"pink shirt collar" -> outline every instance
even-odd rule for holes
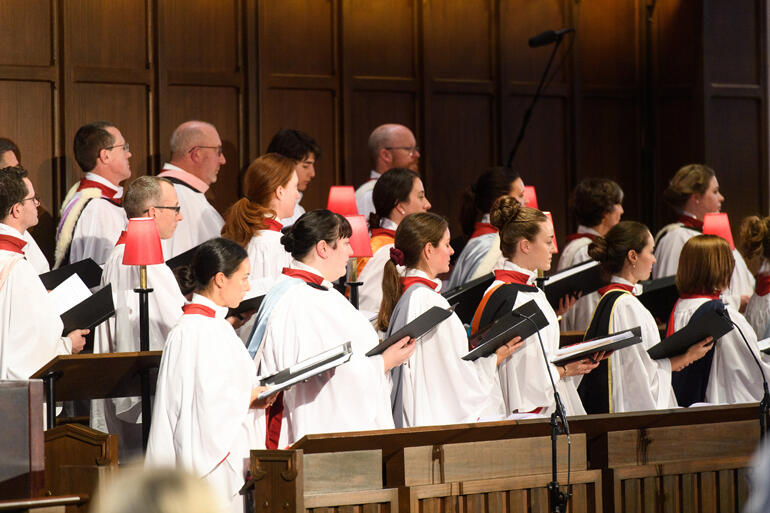
[[[203,194],[210,188],[207,184],[194,175],[170,163],[165,163],[162,172],[157,176],[175,178],[188,184]]]

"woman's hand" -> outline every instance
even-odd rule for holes
[[[402,364],[410,358],[416,348],[416,339],[406,336],[385,350],[382,355],[383,356],[385,371],[386,374],[393,368]]]
[[[242,327],[256,312],[256,310],[252,310],[244,312],[237,315],[229,316],[226,319],[233,327],[235,329]]]
[[[517,336],[496,350],[495,353],[497,356],[497,364],[498,366],[507,358],[522,346],[524,342],[521,337]]]
[[[600,353],[596,353],[590,358],[586,358],[568,363],[558,367],[561,378],[586,374],[590,372],[598,366],[600,362],[604,357],[604,352]],[[596,355],[600,355],[598,359]]]
[[[670,358],[670,360],[672,371],[680,371],[691,364],[705,356],[714,346],[713,338],[710,336],[689,347],[686,353]]]
[[[258,395],[269,388],[265,386],[258,386],[252,390],[250,402],[250,408],[257,409],[265,409],[271,406],[275,401],[277,397],[278,393],[269,396],[263,399],[258,399]]]
[[[582,292],[577,294],[568,294],[563,297],[559,300],[559,304],[557,309],[555,313],[558,316],[565,314],[568,310],[572,308],[577,301],[582,295]]]
[[[83,349],[86,343],[85,336],[89,334],[90,330],[86,329],[82,330],[80,329],[76,329],[66,335],[71,341],[72,349],[72,354],[80,353]]]

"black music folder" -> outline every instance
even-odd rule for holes
[[[571,267],[546,278],[543,288],[549,302],[554,309],[558,309],[560,299],[569,294],[574,295],[581,293],[584,295],[594,292],[607,283],[600,270],[598,262],[592,260]]]
[[[40,279],[47,290],[52,290],[62,283],[72,275],[77,274],[83,282],[89,288],[99,287],[102,273],[102,268],[92,258],[87,258],[82,260],[39,275]]]
[[[598,338],[569,346],[560,349],[555,352],[552,362],[555,365],[561,365],[585,358],[599,352],[611,352],[626,348],[638,343],[642,342],[641,335],[641,328],[637,326],[633,328],[614,333],[607,336]]]
[[[654,359],[669,358],[683,354],[693,345],[710,336],[716,341],[721,337],[732,330],[733,326],[728,317],[727,312],[719,312],[712,309],[683,328],[669,336],[648,350],[650,357]]]
[[[533,299],[510,312],[506,313],[482,329],[469,339],[470,346],[475,348],[461,358],[471,361],[493,354],[496,350],[517,336],[526,339],[537,331],[544,328],[548,325],[548,321]]]
[[[235,316],[239,316],[243,313],[250,311],[257,311],[261,305],[265,295],[260,295],[252,298],[244,299],[236,308],[232,308],[228,309],[227,317]]]
[[[298,382],[306,380],[312,377],[334,368],[347,362],[352,357],[352,346],[350,341],[319,354],[297,363],[270,376],[261,379],[261,385],[270,387],[269,389],[260,393],[258,398],[262,399],[279,392]]]
[[[470,281],[443,293],[444,298],[451,304],[455,306],[455,312],[464,324],[470,324],[477,308],[483,298],[484,293],[494,281],[494,273],[488,273],[488,274]]]
[[[193,257],[197,251],[200,245],[198,245],[170,259],[166,260],[165,264],[173,270],[183,266],[189,266],[192,262]]]
[[[114,315],[115,311],[112,294],[112,284],[107,285],[77,305],[60,315],[64,326],[63,331],[64,335],[76,329],[92,329]]]
[[[653,315],[653,317],[664,323],[667,322],[676,302],[679,297],[675,282],[675,275],[642,282],[643,292],[637,298]]]
[[[368,357],[378,355],[385,351],[389,347],[401,339],[406,336],[417,339],[451,316],[453,308],[445,309],[438,307],[431,307],[431,308],[398,330],[378,345],[365,354]]]

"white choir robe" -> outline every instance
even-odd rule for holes
[[[50,271],[50,266],[48,261],[43,253],[30,233],[25,230],[21,238],[27,243],[22,249],[24,256],[39,275]],[[0,235],[7,235],[19,238],[19,232],[10,226],[0,223]]]
[[[73,263],[91,257],[97,264],[104,264],[111,250],[121,233],[126,227],[128,221],[124,209],[103,198],[95,198],[88,202],[77,221],[75,228],[71,245],[69,262]]]
[[[462,356],[468,352],[468,338],[461,320],[454,314],[418,340],[415,352],[402,367],[403,427],[451,424],[498,418],[502,419],[506,414],[497,371],[497,355],[493,354],[472,362],[463,360]],[[408,302],[406,314],[403,324],[391,327],[389,331],[393,332],[433,307],[448,309],[450,305],[440,293],[440,280],[434,280],[439,286],[435,291],[426,286],[412,285],[416,289],[408,295]],[[408,268],[405,276],[416,276],[429,279],[424,272]]]
[[[499,233],[488,233],[470,239],[463,249],[454,266],[447,288],[450,290],[489,273],[502,264]]]
[[[593,313],[600,298],[598,292],[592,292],[579,298],[573,307],[563,314],[560,326],[561,331],[585,331],[590,323]],[[570,242],[563,248],[558,262],[557,271],[561,271],[568,268],[591,260],[588,254],[588,247],[592,240],[586,237],[581,237]],[[582,225],[578,227],[577,233],[589,233],[595,235],[600,235],[594,230]]]
[[[140,350],[139,323],[139,295],[133,290],[139,288],[139,266],[122,265],[125,245],[119,244],[113,248],[104,267],[100,286],[112,285],[113,300],[116,314],[95,328],[94,339],[94,353],[136,352]],[[166,264],[147,265],[148,288],[153,289],[148,298],[149,328],[149,350],[162,350],[169,332],[180,320],[185,299],[171,270]],[[137,397],[91,400],[91,428],[118,435],[120,457],[122,461],[141,456],[142,447],[141,432],[141,399]]]
[[[394,427],[390,404],[390,381],[386,375],[382,356],[366,357],[365,353],[378,344],[379,339],[368,319],[352,306],[347,299],[324,280],[323,285],[329,290],[320,290],[303,283],[286,289],[270,312],[267,321],[257,318],[257,323],[266,322],[266,327],[257,358],[260,376],[267,376],[348,341],[352,342],[353,355],[350,360],[332,371],[297,384],[284,392],[284,409],[282,430],[286,428],[286,442],[291,445],[306,434],[385,429]],[[291,267],[308,271],[320,276],[318,271],[295,260]],[[298,280],[284,275],[279,278],[275,290],[286,280]],[[270,291],[263,304],[273,303]]]
[[[299,196],[295,205],[295,207],[291,217],[285,218],[280,220],[281,224],[285,227],[293,225],[297,220],[302,215],[306,212],[305,208],[300,205],[300,201],[302,200],[304,192],[299,192]]]
[[[20,254],[12,251],[0,250],[0,380],[25,380],[58,355],[71,354],[72,346],[70,339],[62,336],[63,325],[46,290],[32,265]],[[16,237],[22,239],[21,234],[17,233]]]
[[[370,214],[375,212],[375,208],[373,202],[373,189],[377,180],[382,175],[371,169],[369,180],[356,189],[355,196],[358,214],[364,216],[367,221],[368,221]]]
[[[719,339],[712,350],[714,354],[706,392],[705,402],[716,404],[731,404],[761,401],[763,393],[762,377],[758,368],[739,332],[735,328]],[[770,380],[770,364],[761,358],[757,345],[756,335],[744,316],[728,303],[725,308],[731,319],[742,331],[748,342],[752,353],[759,359],[765,378]],[[674,331],[679,330],[686,326],[697,309],[706,302],[707,298],[679,299],[674,312]]]
[[[550,371],[565,408],[567,415],[583,415],[585,411],[577,391],[581,376],[561,378],[557,367],[550,363],[559,347],[560,332],[557,317],[541,289],[536,292],[518,292],[515,303],[514,310],[533,299],[548,321],[548,326],[542,329],[540,333],[549,363],[547,368],[536,333],[526,339],[524,345],[498,366],[498,371],[507,413],[517,412],[526,413],[541,408],[540,414],[549,415],[555,408],[553,389],[548,375]],[[534,283],[536,273],[505,260],[501,268],[505,270],[513,270],[530,276],[530,282]],[[504,284],[496,280],[489,288]]]
[[[770,294],[760,295],[755,291],[750,299],[745,312],[745,316],[747,320],[756,333],[758,339],[764,339],[770,337]],[[770,262],[764,259],[759,271],[759,275],[766,275],[770,274]]]
[[[251,449],[264,449],[266,422],[264,410],[249,409],[252,390],[259,385],[254,363],[243,344],[225,318],[227,307],[221,307],[204,297],[194,293],[192,302],[214,309],[217,317],[213,318],[198,314],[185,314],[170,332],[164,348],[158,376],[149,441],[145,461],[146,466],[174,466],[181,467],[208,481],[229,505],[231,511],[242,511],[242,498],[237,493],[243,484]]]
[[[677,404],[671,381],[671,367],[669,359],[653,360],[646,351],[661,341],[657,324],[652,315],[633,294],[624,294],[616,300],[610,317],[609,334],[640,326],[642,334],[642,342],[624,349],[612,353],[609,358],[611,373],[613,412],[635,411],[676,408]],[[627,280],[613,276],[611,281],[631,285]]]

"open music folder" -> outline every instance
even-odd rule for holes
[[[431,307],[431,308],[395,332],[382,342],[366,353],[367,357],[378,355],[385,351],[389,347],[401,339],[406,336],[417,339],[421,337],[440,323],[450,317],[453,311],[452,307],[445,309],[438,307]]]
[[[308,379],[334,368],[347,362],[352,357],[352,346],[350,341],[318,354],[312,357],[297,363],[270,376],[261,378],[261,385],[271,387],[258,395],[258,399],[263,399],[279,392],[297,383]]]
[[[553,364],[558,365],[562,365],[588,357],[598,352],[611,352],[626,348],[641,342],[641,328],[637,326],[633,328],[614,333],[607,336],[579,343],[558,349],[554,354]]]
[[[567,295],[588,294],[597,290],[606,283],[600,270],[598,262],[591,260],[577,265],[576,265],[547,277],[543,286],[543,290],[549,302],[554,309],[558,309],[560,299]]]
[[[462,322],[466,324],[470,324],[474,314],[483,297],[484,293],[494,281],[494,273],[489,273],[481,277],[477,278],[443,293],[442,294],[449,303],[455,307],[455,312]]]
[[[102,267],[90,258],[82,260],[39,275],[40,279],[47,290],[53,290],[71,276],[76,273],[88,288],[93,288],[99,286],[102,273]]]
[[[548,321],[533,299],[510,312],[507,312],[493,322],[481,329],[469,339],[470,346],[474,348],[461,358],[465,360],[472,361],[492,354],[499,348],[515,337],[520,336],[522,340],[527,338],[548,325]]]
[[[648,350],[650,357],[654,359],[670,358],[686,353],[689,347],[709,336],[713,337],[715,344],[719,338],[732,330],[734,325],[724,317],[729,314],[711,310],[706,313],[666,338]]]

